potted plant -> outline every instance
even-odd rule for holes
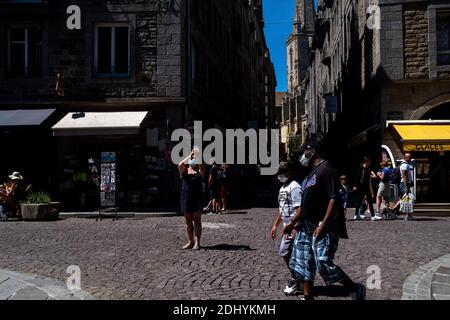
[[[59,216],[60,207],[58,202],[51,202],[51,196],[46,192],[41,191],[37,192],[33,192],[29,193],[25,200],[21,205],[21,215],[23,220],[28,221],[42,221],[57,220]]]

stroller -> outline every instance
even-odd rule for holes
[[[398,192],[399,194],[398,187],[396,184],[390,183],[389,186],[389,192],[388,207],[383,208],[381,213],[383,218],[389,220],[397,220],[398,218],[395,210],[390,207],[390,203],[394,203],[394,205],[396,204],[398,199],[399,199]]]

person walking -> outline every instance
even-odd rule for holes
[[[388,211],[389,209],[389,182],[391,170],[390,169],[387,161],[383,161],[380,163],[381,171],[376,173],[378,174],[377,175],[380,180],[378,187],[376,201],[376,208],[375,215],[381,216],[381,206],[384,200],[386,208]]]
[[[399,196],[400,197],[394,209],[395,210],[399,208],[402,197],[411,193],[414,194],[414,168],[412,162],[412,154],[408,152],[404,153],[404,158],[401,162],[399,170],[400,172]],[[411,213],[407,213],[405,220],[408,221],[416,221],[416,220]]]
[[[181,190],[181,197],[180,201],[181,207],[181,213],[184,214],[187,226],[188,242],[183,247],[183,249],[188,249],[199,250],[202,230],[201,216],[203,196],[202,191],[202,181],[205,174],[205,166],[198,161],[197,157],[197,153],[194,149],[190,155],[179,163],[178,168],[182,183]]]
[[[318,270],[327,285],[338,283],[342,284],[348,291],[351,297],[356,300],[364,300],[366,290],[364,285],[356,283],[338,266],[333,261],[340,238],[348,238],[343,209],[339,196],[339,179],[336,171],[330,163],[322,158],[320,142],[313,140],[306,143],[302,148],[304,152],[300,161],[302,165],[308,169],[309,173],[302,184],[302,199],[301,208],[284,228],[282,234],[291,234],[296,224],[302,221],[300,229],[295,238],[290,263],[290,269],[304,285],[304,300],[314,300],[313,289],[316,270]]]
[[[277,173],[279,182],[283,184],[282,185],[279,191],[278,200],[279,207],[277,211],[276,216],[271,229],[271,238],[275,240],[277,229],[282,222],[284,228],[300,209],[301,203],[301,188],[298,182],[294,181],[294,168],[292,162],[282,162]],[[293,230],[290,234],[286,234],[282,235],[279,251],[279,255],[283,258],[289,270],[293,242],[297,230]],[[287,285],[283,291],[286,295],[298,294],[300,283],[294,276],[290,270],[291,277]]]
[[[341,201],[344,209],[344,213],[346,214],[350,199],[349,198],[351,190],[350,186],[348,184],[348,179],[347,175],[341,175],[340,178],[340,187],[339,192]]]
[[[211,210],[211,214],[216,214],[220,213],[221,208],[220,193],[220,187],[218,179],[218,176],[220,168],[218,164],[214,161],[213,160],[212,166],[209,173],[208,184],[208,186],[210,198],[212,208]]]
[[[366,219],[364,214],[360,214],[360,210],[364,200],[366,198],[371,216],[372,221],[374,221],[382,219],[380,215],[375,215],[373,205],[373,198],[371,184],[371,179],[376,179],[377,177],[374,172],[370,169],[371,159],[365,156],[358,170],[356,177],[356,182],[353,190],[358,192],[359,197],[356,205],[354,220]]]
[[[220,193],[221,207],[220,211],[223,212],[227,210],[228,210],[228,199],[230,187],[230,176],[229,167],[227,164],[223,164],[221,168],[222,169],[218,171],[218,182],[220,186]]]

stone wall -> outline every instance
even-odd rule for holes
[[[402,20],[403,22],[403,6],[399,3],[394,5],[380,6],[381,22],[381,30],[379,30],[380,35],[381,67],[385,77],[391,80],[400,80],[404,78],[404,57],[403,40],[404,36]]]
[[[46,15],[33,17],[33,23],[41,26],[43,32],[42,77],[33,79],[3,79],[4,73],[0,75],[1,86],[0,91],[0,98],[15,99],[52,99],[56,97],[54,90],[57,72],[63,72],[65,79],[65,99],[141,98],[150,97],[178,97],[182,95],[182,77],[183,73],[181,35],[182,16],[179,8],[164,13],[159,10],[155,0],[139,0],[119,1],[113,0],[95,1],[73,1],[69,4],[77,4],[81,7],[82,23],[82,30],[67,30],[66,25],[68,1],[54,2],[49,3]],[[95,27],[96,23],[112,23],[117,21],[130,23],[130,72],[128,76],[96,76],[94,69],[94,57]],[[6,26],[20,20],[20,17],[11,16],[5,21],[0,21],[0,42],[6,42],[5,38],[1,34],[6,32]],[[0,71],[5,68],[1,66],[6,59],[0,60]]]
[[[405,79],[420,79],[427,78],[429,73],[428,64],[428,22],[426,5],[418,4],[405,4],[404,13],[404,46],[405,68]]]
[[[183,73],[182,66],[182,39],[181,18],[179,14],[161,14],[158,19],[158,28],[157,35],[158,39],[157,56],[157,83],[158,81],[157,92],[158,96],[169,96],[171,97],[183,95],[182,88],[183,90],[182,77]]]

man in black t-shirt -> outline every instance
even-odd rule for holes
[[[290,263],[291,270],[304,285],[304,300],[313,300],[313,284],[317,268],[327,285],[335,283],[342,283],[355,300],[365,300],[365,287],[361,284],[354,283],[344,271],[333,263],[334,255],[337,249],[339,238],[348,238],[345,223],[345,217],[339,194],[339,178],[333,166],[321,157],[320,144],[315,141],[310,141],[302,147],[304,151],[300,163],[311,171],[302,184],[303,198],[301,209],[283,229],[283,234],[290,234],[296,224],[301,221],[301,227],[295,238]]]

